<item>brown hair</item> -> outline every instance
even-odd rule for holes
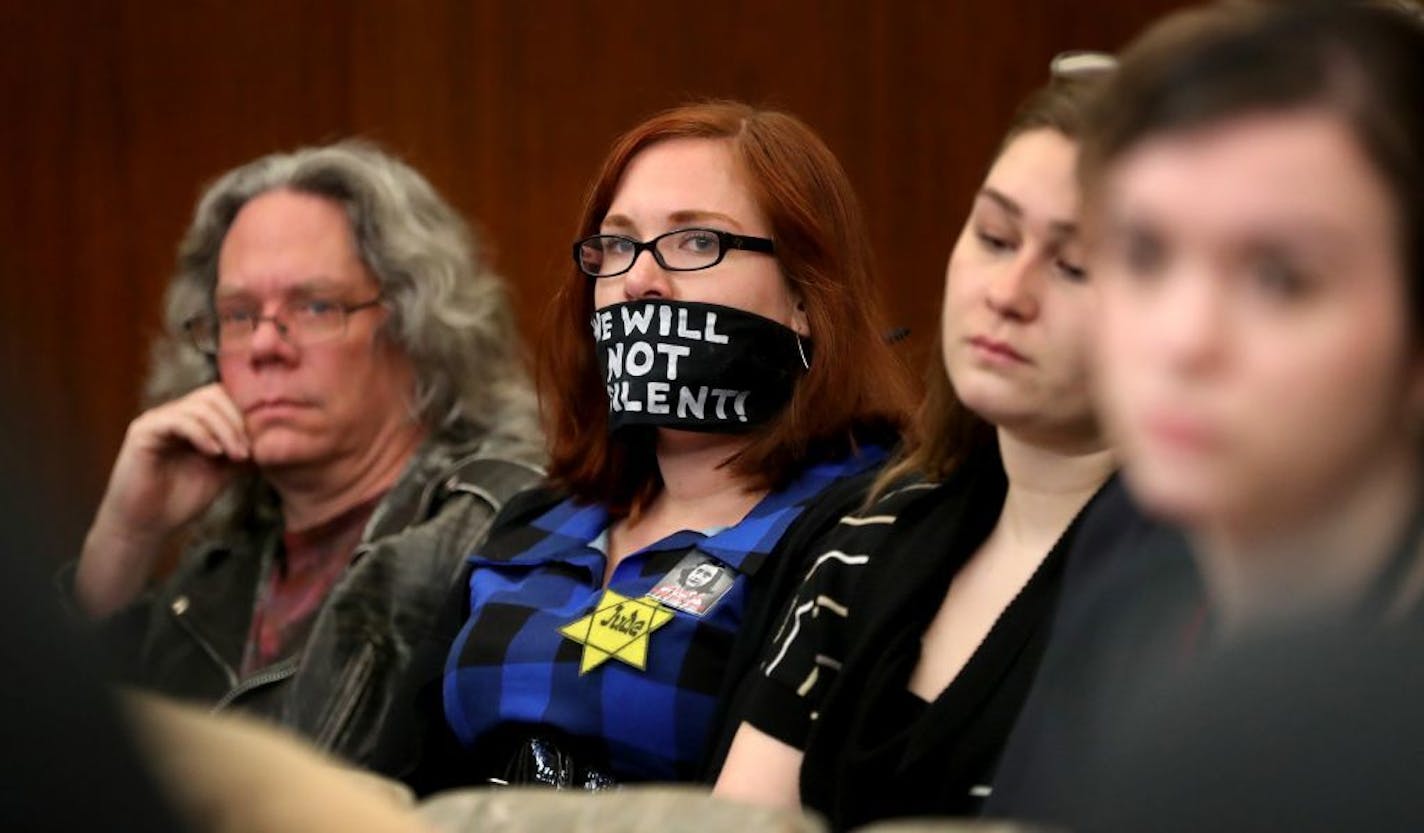
[[[901,452],[877,479],[867,498],[867,505],[883,494],[894,482],[913,473],[935,481],[942,481],[974,451],[996,441],[991,425],[964,405],[958,398],[949,379],[943,360],[941,337],[937,332],[934,344],[934,352],[925,376],[925,395]],[[1050,83],[1032,93],[1020,104],[995,155],[996,159],[1015,140],[1026,133],[1043,129],[1055,131],[1070,139],[1079,139],[1084,130],[1091,103],[1102,86],[1102,79],[1114,63],[1106,55],[1091,70],[1056,75]]]
[[[1395,199],[1416,339],[1424,319],[1424,108],[1424,28],[1417,5],[1398,2],[1318,2],[1238,3],[1190,10],[1171,15],[1146,31],[1124,53],[1121,69],[1092,113],[1079,162],[1087,215],[1094,213],[1106,171],[1129,150],[1154,137],[1206,127],[1249,114],[1319,108],[1337,114],[1354,135]]]
[[[848,453],[862,436],[893,440],[905,421],[910,393],[902,364],[883,340],[884,321],[868,233],[849,180],[833,154],[808,126],[793,116],[724,100],[682,106],[653,116],[616,140],[586,198],[575,237],[596,234],[632,158],[654,144],[677,138],[725,140],[755,202],[768,217],[782,274],[802,301],[814,344],[814,359],[783,412],[751,435],[750,444],[724,464],[756,487],[779,488],[808,464]],[[611,436],[607,426],[607,394],[600,377],[588,324],[593,308],[593,282],[570,263],[568,276],[551,303],[539,368],[539,390],[550,441],[550,478],[577,498],[599,502],[618,515],[637,511],[662,488],[653,448],[653,431],[627,430]]]

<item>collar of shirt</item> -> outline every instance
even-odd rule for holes
[[[862,446],[854,455],[809,466],[788,487],[768,493],[740,522],[708,534],[691,530],[678,531],[639,551],[643,553],[695,547],[744,574],[754,574],[804,508],[829,484],[841,478],[860,473],[883,461],[888,453],[878,446]],[[592,544],[605,534],[613,519],[603,506],[566,499],[529,523],[540,537],[531,544],[527,537],[492,538],[482,550],[471,557],[471,563],[511,563],[531,566],[556,560],[600,571],[605,556]]]

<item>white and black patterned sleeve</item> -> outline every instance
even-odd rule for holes
[[[742,717],[763,732],[797,748],[803,748],[821,702],[837,676],[855,624],[856,593],[862,574],[890,533],[903,506],[932,485],[918,482],[898,485],[868,509],[845,516],[819,540],[802,582],[763,653],[759,675]]]

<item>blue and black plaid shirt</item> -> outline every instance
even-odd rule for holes
[[[664,622],[646,634],[646,670],[612,657],[581,675],[585,646],[559,631],[600,609],[607,556],[598,546],[612,520],[602,507],[564,500],[526,526],[498,530],[482,550],[471,556],[470,613],[448,657],[444,679],[445,713],[455,736],[472,751],[495,731],[521,726],[534,733],[544,726],[602,757],[598,764],[620,781],[688,781],[696,777],[712,733],[718,695],[747,602],[750,581],[803,510],[832,483],[865,470],[885,459],[884,450],[863,447],[857,456],[810,467],[787,488],[769,494],[738,524],[710,534],[681,530],[620,561],[606,589],[631,599],[657,598]],[[698,564],[709,564],[690,578]]]

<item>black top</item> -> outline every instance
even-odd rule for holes
[[[1345,831],[1418,831],[1424,828],[1424,802],[1420,796],[1420,773],[1424,768],[1424,668],[1424,635],[1414,622],[1381,629],[1377,623],[1340,621],[1237,638],[1209,650],[1180,672],[1141,682],[1141,694],[1118,713],[1108,731],[1093,742],[1067,826],[1081,833],[1196,833],[1200,831],[1322,833]]]
[[[1394,802],[1404,795],[1380,780],[1371,785],[1355,729],[1380,726],[1377,716],[1340,703],[1368,704],[1388,671],[1355,664],[1352,645],[1383,663],[1389,656],[1371,635],[1421,553],[1422,512],[1359,602],[1227,638],[1216,630],[1207,594],[1188,542],[1179,530],[1146,517],[1120,489],[1101,504],[1071,553],[1052,643],[1006,748],[984,814],[1090,830],[1418,829],[1371,825],[1361,813],[1358,824],[1338,824],[1346,808],[1379,810],[1385,805],[1361,796],[1380,789]],[[1313,692],[1281,681],[1306,678],[1331,679],[1338,692]],[[1321,813],[1308,827],[1299,822],[1307,805]],[[1384,623],[1411,628],[1420,618],[1417,608],[1406,619]],[[1412,718],[1398,722],[1401,732],[1419,732]],[[1301,725],[1314,725],[1287,744],[1283,742]],[[1399,685],[1418,686],[1420,681],[1402,674]],[[1371,737],[1384,750],[1387,731]],[[1385,762],[1390,778],[1403,770]],[[1236,696],[1229,710],[1219,703]]]
[[[1075,519],[951,684],[930,704],[908,692],[909,678],[919,660],[922,637],[939,608],[954,576],[990,534],[1000,514],[1007,486],[997,451],[989,450],[970,459],[944,485],[894,490],[851,525],[830,535],[818,550],[840,557],[818,559],[766,658],[756,706],[746,718],[763,731],[805,750],[800,782],[802,803],[824,814],[834,829],[846,829],[885,817],[974,814],[988,790],[1000,751],[1028,691],[1045,644],[1067,551],[1080,523]],[[881,541],[868,547],[842,546],[843,538],[861,538],[874,526],[882,526]],[[827,595],[836,573],[856,575],[843,598]]]
[[[984,815],[1047,822],[1061,822],[1070,817],[1086,785],[1087,757],[1105,729],[1117,722],[1139,681],[1160,679],[1198,653],[1207,626],[1202,585],[1186,542],[1175,530],[1143,516],[1120,486],[1102,496],[1092,518],[1088,519],[1068,560],[1062,602],[1053,622],[1053,637],[1035,683],[1003,753],[993,794],[983,809]]]

